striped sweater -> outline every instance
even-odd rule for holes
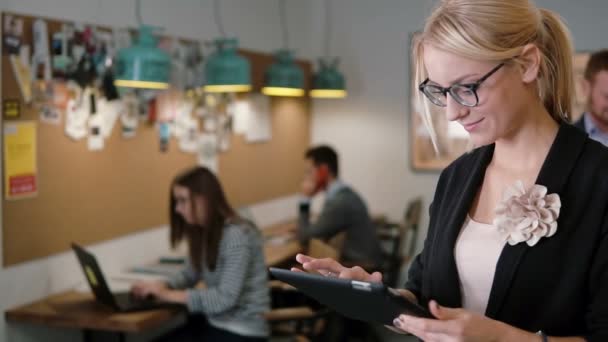
[[[169,287],[176,289],[187,289],[187,307],[190,312],[205,314],[210,324],[217,328],[229,331],[243,336],[260,337],[268,337],[269,331],[263,313],[269,311],[270,299],[261,233],[257,229],[240,225],[230,224],[225,226],[219,248],[217,261],[215,270],[210,271],[203,261],[203,269],[201,273],[197,273],[188,261],[186,268],[169,280]],[[207,289],[197,289],[193,288],[198,281],[204,281]]]

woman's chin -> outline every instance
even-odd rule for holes
[[[470,140],[473,145],[475,148],[487,145],[494,143],[496,139],[492,136],[486,134],[480,133],[472,133],[474,134],[470,134]]]

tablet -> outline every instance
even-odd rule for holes
[[[329,277],[301,272],[295,272],[283,269],[269,268],[270,273],[277,279],[296,287],[299,291],[341,314],[352,319],[388,325],[393,325],[393,320],[401,314],[406,314],[419,317],[434,318],[428,310],[419,305],[408,300],[402,296],[394,289],[388,287],[381,283],[374,283]]]

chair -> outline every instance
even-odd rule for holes
[[[405,212],[403,223],[382,222],[378,229],[378,234],[381,241],[390,244],[389,252],[385,255],[383,263],[381,268],[384,275],[385,283],[392,287],[397,286],[397,282],[399,278],[399,273],[403,266],[411,260],[415,251],[416,243],[422,208],[422,199],[419,197],[410,201]],[[409,241],[409,245],[405,248],[404,243]]]

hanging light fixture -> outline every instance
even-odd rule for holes
[[[338,68],[339,59],[337,57],[333,58],[329,57],[331,29],[331,7],[330,0],[325,0],[326,9],[325,14],[325,57],[319,58],[319,68],[313,77],[313,85],[309,96],[316,98],[343,98],[347,96],[344,77]]]
[[[221,19],[219,8],[219,0],[214,0],[215,21],[222,38],[215,39],[214,44],[216,48],[214,52],[209,58],[205,66],[205,78],[206,80],[204,88],[206,92],[220,93],[229,92],[247,92],[251,90],[251,69],[249,61],[244,57],[237,53],[238,43],[237,38],[226,38]]]
[[[283,32],[283,44],[284,48],[278,51],[275,55],[276,61],[265,71],[265,84],[262,91],[265,95],[274,96],[287,96],[298,97],[304,95],[304,74],[301,68],[295,63],[292,52],[288,48],[288,35],[286,15],[285,0],[279,0],[280,10],[280,15]]]
[[[116,75],[114,83],[117,87],[141,88],[150,89],[167,89],[169,86],[169,77],[171,63],[169,54],[161,49],[157,48],[157,40],[153,34],[153,27],[142,24],[140,6],[140,0],[136,0],[136,13],[139,26],[139,34],[136,42],[133,46],[120,50],[117,55],[117,60]]]

